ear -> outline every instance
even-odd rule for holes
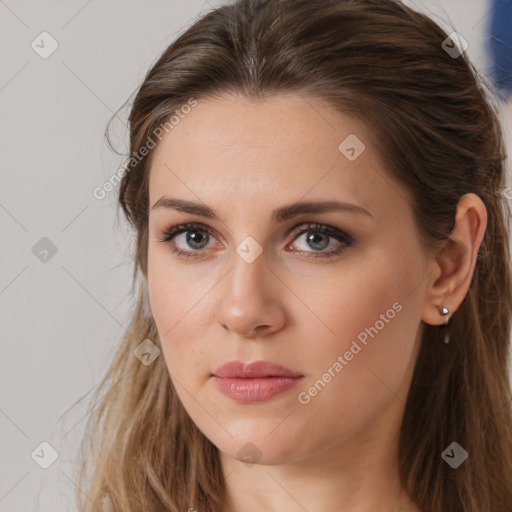
[[[425,322],[432,325],[442,325],[446,319],[440,313],[442,307],[446,307],[449,311],[448,319],[457,310],[467,293],[473,276],[479,249],[482,242],[487,224],[487,211],[483,202],[476,194],[468,193],[459,199],[456,210],[454,226],[448,240],[442,249],[433,255],[429,266],[430,270],[426,298],[421,318]]]

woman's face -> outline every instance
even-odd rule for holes
[[[150,200],[148,262],[149,299],[170,376],[183,405],[198,428],[226,455],[249,462],[283,464],[317,458],[339,458],[341,452],[375,449],[396,438],[418,350],[422,312],[426,299],[428,260],[419,242],[407,190],[384,171],[369,128],[348,115],[340,115],[319,100],[284,94],[261,103],[241,98],[205,99],[180,118],[155,149],[150,175]],[[287,371],[267,364],[243,368],[243,364],[263,361],[283,366]],[[219,367],[234,361],[242,362],[226,373]],[[170,228],[180,227],[183,231],[167,235]]]

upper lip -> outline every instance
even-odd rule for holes
[[[276,377],[302,377],[303,375],[279,364],[268,361],[243,362],[238,360],[236,361],[231,361],[223,364],[214,371],[213,376],[225,378],[253,378]]]

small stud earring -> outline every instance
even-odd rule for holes
[[[448,328],[447,328],[450,316],[449,315],[449,309],[443,306],[441,309],[441,315],[445,318],[445,322],[443,327],[442,325],[443,332],[444,330],[443,342],[446,344],[450,343],[449,342],[449,335]]]

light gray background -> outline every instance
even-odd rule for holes
[[[88,409],[76,401],[97,385],[124,330],[130,305],[131,251],[133,238],[125,223],[115,224],[116,190],[101,201],[93,198],[92,189],[103,184],[123,163],[122,157],[111,153],[104,143],[103,132],[110,117],[137,88],[148,68],[181,30],[197,16],[222,2],[193,0],[179,1],[90,0],[70,1],[0,0],[0,41],[2,46],[0,73],[0,145],[1,171],[0,194],[1,257],[0,268],[0,320],[2,340],[0,362],[0,511],[9,512],[75,510],[73,502],[76,451]],[[430,14],[441,24],[450,23],[469,43],[468,54],[480,69],[485,70],[484,43],[489,7],[485,0],[407,1]],[[30,454],[44,440],[58,450],[58,460],[46,470],[36,464]],[[48,59],[42,59],[30,46],[43,30],[49,32],[60,46]],[[46,262],[38,260],[31,249],[43,236],[51,240],[58,252]],[[119,150],[126,151],[126,135],[121,121],[114,123]]]

